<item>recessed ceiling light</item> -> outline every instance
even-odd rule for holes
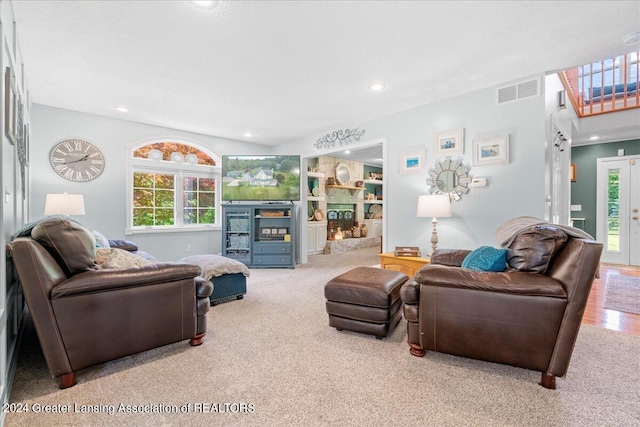
[[[345,150],[345,154],[349,154],[352,152],[349,150]]]
[[[243,135],[246,137],[251,137],[253,136],[252,133],[248,132],[247,132]]]
[[[588,139],[591,140],[595,140],[599,139],[599,136],[595,135],[593,136],[592,136]]]
[[[116,106],[115,108],[117,111],[125,113],[129,111],[127,107],[125,106]]]
[[[626,45],[631,45],[640,42],[640,32],[637,32],[630,34],[623,38],[623,43]]]
[[[208,9],[215,8],[218,4],[219,2],[214,0],[189,0],[190,3],[201,8],[210,8]]]
[[[382,82],[374,82],[368,86],[370,90],[378,92],[383,90],[387,87],[386,83]]]

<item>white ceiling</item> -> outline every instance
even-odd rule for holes
[[[357,145],[338,153],[332,154],[332,156],[356,161],[371,165],[383,167],[383,154],[382,145],[379,144],[363,148],[357,148]]]
[[[73,110],[261,144],[276,145],[338,129],[345,123],[352,124],[542,72],[550,72],[639,49],[638,45],[624,46],[621,38],[640,29],[640,1],[220,1],[216,9],[200,9],[185,1],[12,1],[32,102]],[[367,86],[377,79],[388,84],[386,91],[374,94]],[[115,111],[117,105],[127,105],[129,113]]]

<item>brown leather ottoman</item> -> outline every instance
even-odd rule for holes
[[[408,276],[399,272],[371,267],[357,267],[332,279],[325,284],[326,309],[329,316],[329,325],[339,330],[344,329],[373,335],[380,339],[387,336],[397,324],[401,318],[401,301],[399,297],[401,286],[408,280]]]

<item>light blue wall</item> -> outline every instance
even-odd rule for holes
[[[63,109],[34,104],[32,111],[32,126],[30,162],[31,170],[30,178],[31,188],[30,220],[43,218],[45,198],[47,193],[75,193],[84,195],[86,215],[75,218],[90,229],[99,231],[110,239],[127,239],[135,241],[139,246],[163,260],[170,261],[189,255],[205,253],[219,253],[221,249],[221,234],[219,230],[211,231],[125,235],[126,219],[126,173],[125,146],[134,142],[150,138],[181,138],[201,144],[220,156],[224,154],[260,154],[270,152],[270,147],[221,138],[208,136],[100,116],[81,113]],[[55,143],[67,138],[82,138],[102,149],[106,162],[106,167],[102,175],[94,181],[83,183],[70,182],[58,176],[49,166],[48,157],[49,151]],[[187,245],[191,245],[191,253],[186,252]]]
[[[346,124],[343,128],[358,127],[366,130],[364,142],[386,137],[385,168],[386,189],[385,202],[387,211],[385,248],[390,250],[399,245],[419,246],[425,253],[429,252],[431,223],[429,219],[416,217],[417,197],[427,192],[426,175],[401,176],[397,168],[403,151],[425,148],[427,167],[434,164],[433,134],[444,130],[464,128],[465,134],[464,162],[470,166],[472,177],[487,177],[488,187],[474,188],[459,201],[452,202],[453,217],[440,219],[438,227],[441,248],[474,248],[480,245],[496,245],[494,233],[497,227],[509,219],[520,215],[544,217],[545,118],[544,96],[540,96],[497,106],[495,87],[482,90],[363,123]],[[129,238],[162,259],[174,260],[187,255],[186,244],[192,245],[192,253],[219,253],[221,236],[218,231],[162,234],[138,234],[125,237],[125,145],[131,142],[153,137],[180,137],[198,141],[220,155],[274,152],[307,155],[324,153],[313,148],[313,143],[327,132],[311,136],[307,139],[275,148],[190,133],[34,104],[31,146],[31,219],[42,217],[46,193],[64,192],[85,194],[87,214],[78,219],[91,229],[97,229],[110,238]],[[48,166],[48,151],[58,140],[71,137],[84,138],[100,147],[105,154],[107,166],[102,176],[91,183],[71,183],[57,176]],[[472,166],[472,139],[479,137],[506,134],[510,135],[510,163],[506,165]]]
[[[495,230],[506,221],[516,216],[527,215],[543,218],[544,213],[545,127],[545,106],[544,95],[500,105],[496,104],[496,87],[483,90],[362,123],[348,123],[341,127],[326,130],[301,141],[277,147],[279,153],[323,154],[321,150],[314,150],[313,143],[331,130],[360,127],[365,130],[364,142],[386,137],[385,170],[386,187],[384,202],[387,208],[385,249],[390,250],[399,245],[419,246],[424,253],[430,252],[431,219],[416,217],[418,195],[427,193],[426,174],[415,176],[400,176],[398,165],[403,151],[426,148],[426,165],[431,168],[435,161],[433,145],[434,133],[463,127],[465,135],[464,162],[471,166],[472,177],[487,177],[488,187],[474,188],[459,201],[452,202],[453,218],[441,218],[438,224],[439,248],[474,248],[480,245],[496,245]],[[480,137],[506,134],[510,135],[510,163],[505,165],[472,166],[472,139]],[[543,76],[534,76],[543,84]],[[350,147],[357,149],[357,142]]]

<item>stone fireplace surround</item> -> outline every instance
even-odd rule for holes
[[[327,241],[324,253],[326,254],[343,252],[367,248],[372,247],[381,246],[382,237],[367,237],[365,238],[355,238],[340,240]]]
[[[364,189],[326,188],[326,179],[331,177],[335,178],[335,170],[337,165],[341,163],[347,166],[351,173],[351,181],[346,185],[355,186],[356,181],[364,180],[364,163],[328,156],[319,156],[318,161],[318,171],[325,174],[325,178],[319,184],[320,194],[325,195],[325,201],[318,201],[318,208],[325,212],[328,227],[334,225],[334,232],[339,223],[329,218],[329,211],[353,211],[352,218],[352,224],[356,222],[361,226],[364,222]],[[324,253],[331,253],[349,251],[369,247],[379,246],[381,242],[381,237],[354,238],[339,240],[329,240],[330,233],[327,229],[328,238]]]

